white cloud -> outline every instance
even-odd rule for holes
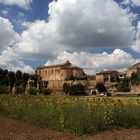
[[[77,53],[77,52],[70,53],[65,51],[59,54],[56,59],[52,60],[54,61],[48,60],[45,65],[55,64],[60,63],[64,63],[64,61],[68,59],[72,64],[78,66],[82,68],[84,68],[85,72],[87,72],[89,74],[96,74],[94,73],[99,72],[105,69],[108,70],[113,70],[115,69],[120,70],[125,69],[131,65],[139,61],[140,61],[140,58],[139,60],[135,60],[130,54],[124,51],[119,49],[116,49],[111,53],[104,52],[100,54],[101,53],[95,53],[81,52]]]
[[[19,59],[21,57],[17,54],[15,53],[17,52],[14,52],[13,48],[8,47],[6,50],[2,51],[2,52],[0,56],[0,67],[4,69],[7,69],[13,71],[21,70],[22,72],[33,73],[34,73],[34,72],[33,68],[32,68],[24,63],[24,62]]]
[[[25,9],[29,9],[30,7],[31,2],[32,4],[32,0],[0,0],[0,4],[1,3],[8,5],[16,5],[20,7]]]
[[[19,37],[18,33],[15,32],[13,28],[13,26],[9,20],[4,18],[0,17],[0,51],[1,51],[10,46],[14,46],[12,45],[17,41]]]
[[[59,37],[59,42],[65,45],[79,48],[92,47],[126,47],[130,46],[130,44],[133,38],[133,28],[131,24],[130,15],[127,10],[122,9],[117,3],[112,0],[79,0],[72,0],[74,1],[68,0],[59,0],[57,1],[53,1],[49,6],[50,21],[49,21],[56,29],[56,33],[58,33],[60,38]]]
[[[7,15],[8,14],[8,10],[3,10],[5,9],[1,10],[1,12],[3,15]]]
[[[133,50],[139,53],[140,53],[140,22],[139,20],[137,27],[137,32],[136,37],[131,47],[132,49]]]
[[[93,54],[88,51],[94,48],[99,48],[108,47],[117,48],[126,47],[130,47],[134,37],[135,33],[134,26],[133,28],[132,23],[133,14],[127,10],[122,8],[113,0],[59,0],[49,3],[49,17],[48,21],[40,20],[31,23],[23,22],[27,29],[22,32],[19,39],[14,44],[12,48],[4,50],[1,55],[1,62],[5,67],[8,63],[8,67],[12,69],[20,68],[31,69],[23,63],[24,60],[48,59],[58,56],[56,61],[67,58],[71,60],[76,65],[89,68],[92,66],[93,70],[89,72],[95,73],[97,71],[104,69],[109,69],[114,68],[121,69],[136,61],[134,60],[131,55],[121,50],[117,49],[111,54],[106,53],[98,54],[95,53]],[[3,36],[5,41],[6,34],[5,27]],[[15,31],[11,34],[18,34]],[[6,43],[9,42],[9,37],[8,39]],[[10,42],[9,45],[6,46],[11,46]],[[1,48],[6,48],[5,46]],[[74,53],[67,53],[72,52]]]
[[[132,17],[133,15],[126,10],[122,9],[115,1],[111,0],[79,0],[57,0],[59,1],[54,1],[49,4],[49,17],[48,22],[42,20],[38,20],[32,23],[23,23],[27,26],[27,30],[23,31],[20,39],[16,46],[17,52],[21,54],[25,59],[37,59],[41,57],[43,58],[52,56],[56,55],[62,51],[66,50],[77,51],[81,50],[88,51],[88,49],[102,47],[112,47],[116,48],[125,47],[130,47],[135,33],[133,26],[131,25]]]
[[[15,71],[18,69],[23,70],[21,71],[26,72],[33,73],[34,71],[31,67],[27,65],[22,61],[20,60],[20,56],[15,50],[15,45],[18,40],[19,40],[20,36],[16,31],[15,33],[13,26],[9,20],[4,18],[0,17],[0,67],[2,68],[6,68],[10,70]]]
[[[124,0],[120,3],[122,4],[127,5],[137,6],[140,6],[140,0]]]

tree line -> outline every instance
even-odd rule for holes
[[[5,70],[0,68],[0,93],[12,93],[12,89],[15,87],[18,87],[16,88],[20,87],[25,88],[26,86],[26,84],[29,79],[30,78],[33,82],[32,81],[32,86],[35,86],[36,88],[37,84],[38,76],[37,74],[33,74],[25,73],[19,70],[15,71],[17,72],[9,71],[6,69]]]

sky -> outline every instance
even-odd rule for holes
[[[20,70],[24,72],[33,73],[38,66],[43,65],[48,65],[52,64],[63,63],[68,60],[74,65],[81,67],[88,74],[94,74],[103,70],[114,70],[123,71],[132,65],[140,61],[140,0],[0,0],[0,68],[7,69],[11,71]]]

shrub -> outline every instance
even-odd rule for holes
[[[111,96],[111,93],[109,92],[106,93],[107,96]]]
[[[43,94],[46,95],[50,95],[52,92],[52,90],[48,88],[44,88],[42,91]]]
[[[96,90],[97,88],[98,92],[107,92],[107,90],[105,86],[103,85],[105,84],[99,83],[96,85]]]
[[[63,88],[63,92],[66,94],[68,94],[70,89],[70,85],[66,83],[64,83]]]
[[[37,88],[35,87],[30,87],[29,92],[30,95],[37,95]]]
[[[85,86],[79,83],[78,84],[74,84],[70,85],[66,83],[64,83],[63,87],[63,91],[67,94],[75,96],[82,95],[86,95],[85,88]]]
[[[25,92],[25,88],[21,86],[17,86],[15,89],[15,93],[18,94],[24,94]]]
[[[79,84],[75,84],[71,85],[70,91],[70,95],[75,95],[73,96],[82,95],[86,95],[85,88],[82,84],[78,83]]]
[[[117,90],[120,92],[129,92],[130,91],[130,87],[128,86],[130,86],[129,79],[128,78],[124,78],[117,86]]]
[[[0,94],[3,94],[8,93],[8,89],[7,86],[0,86]]]

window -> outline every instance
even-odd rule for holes
[[[45,75],[47,75],[47,70],[45,70]]]

